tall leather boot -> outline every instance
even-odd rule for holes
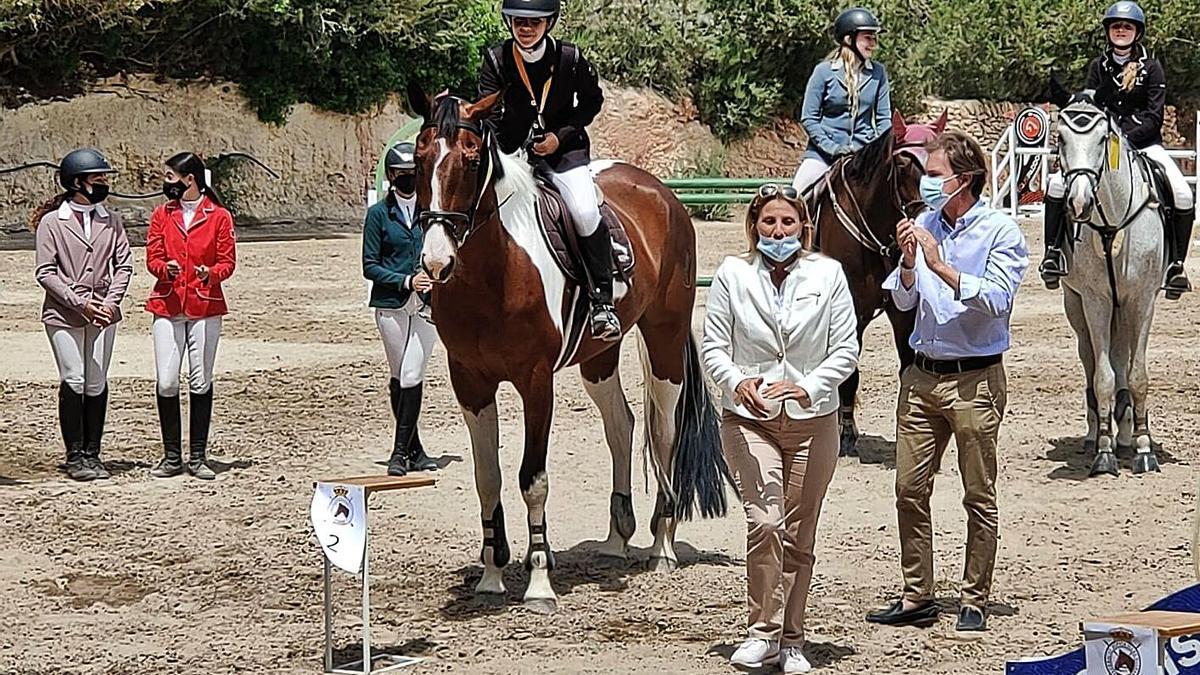
[[[392,452],[388,462],[387,474],[391,476],[405,476],[409,470],[408,445],[413,433],[413,427],[405,425],[404,405],[405,401],[404,390],[398,379],[392,378],[389,382],[389,393],[392,413],[395,420],[395,428]]]
[[[1192,290],[1184,265],[1191,242],[1191,238],[1195,215],[1195,208],[1184,211],[1175,211],[1172,226],[1167,233],[1170,259],[1166,274],[1166,281],[1164,288],[1166,297],[1173,300],[1177,299],[1184,293]]]
[[[207,465],[206,455],[213,403],[213,388],[211,384],[207,393],[189,393],[190,416],[189,425],[189,458],[187,464],[187,470],[194,477],[204,480],[212,480],[216,478],[216,474]]]
[[[593,337],[605,342],[612,342],[620,340],[622,332],[620,322],[613,305],[612,244],[610,236],[603,224],[592,235],[577,238],[588,284],[588,292],[591,303],[591,329]]]
[[[97,478],[96,471],[85,461],[85,440],[84,395],[75,393],[65,382],[60,383],[58,394],[58,412],[60,428],[66,451],[66,470],[69,477],[78,481],[90,481]]]
[[[111,475],[100,460],[101,444],[105,425],[108,399],[108,391],[107,386],[98,396],[84,396],[84,428],[85,440],[84,463],[92,469],[97,479],[110,479]]]
[[[1045,256],[1039,267],[1039,272],[1047,289],[1052,290],[1058,289],[1060,285],[1060,279],[1068,273],[1064,254],[1061,247],[1063,232],[1066,220],[1065,215],[1065,198],[1055,198],[1048,195],[1044,198],[1044,216],[1043,223],[1045,243]]]
[[[156,401],[159,418],[164,454],[163,459],[150,472],[151,476],[158,478],[166,478],[181,475],[184,471],[182,456],[182,440],[180,396],[177,394],[169,397],[156,395]]]
[[[403,389],[401,394],[403,402],[400,411],[404,425],[412,430],[407,446],[408,470],[413,471],[433,471],[439,469],[438,464],[427,455],[419,438],[418,420],[420,415],[423,392],[423,383],[419,383],[415,386]]]

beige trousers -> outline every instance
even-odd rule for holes
[[[902,374],[897,416],[896,496],[905,599],[919,603],[934,598],[934,579],[930,503],[935,471],[952,435],[956,439],[959,466],[965,493],[963,503],[968,515],[966,560],[961,595],[961,603],[984,609],[990,593],[998,539],[998,512],[995,485],[997,474],[997,438],[1006,403],[1006,379],[1002,363],[987,368],[954,375],[935,375],[910,365]]]
[[[726,410],[721,425],[723,452],[743,499],[747,520],[748,636],[779,641],[785,646],[803,645],[805,608],[815,559],[813,551],[818,520],[824,496],[836,468],[839,430],[835,413],[806,420],[792,420],[783,412],[774,421],[749,420]]]

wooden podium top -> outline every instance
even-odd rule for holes
[[[1086,623],[1118,624],[1129,626],[1147,627],[1156,630],[1160,637],[1166,638],[1190,635],[1200,633],[1200,613],[1164,611],[1146,611],[1142,612],[1133,612],[1097,618]]]
[[[400,477],[384,475],[358,476],[333,479],[323,479],[317,482],[332,484],[336,484],[360,486],[364,489],[364,493],[369,496],[371,493],[395,490],[431,486],[437,482],[432,476],[421,474],[413,474]]]

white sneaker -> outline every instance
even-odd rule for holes
[[[802,653],[802,647],[798,646],[788,646],[781,649],[779,655],[779,664],[782,671],[785,675],[792,675],[802,673],[807,673],[812,670],[812,666]]]
[[[751,638],[741,644],[731,657],[731,661],[733,665],[749,668],[761,668],[764,663],[778,654],[779,648],[777,641],[763,639]]]

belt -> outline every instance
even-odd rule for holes
[[[957,374],[983,369],[1002,362],[1002,355],[998,354],[994,355],[947,360],[931,359],[917,352],[915,356],[915,366],[927,372],[940,375]]]

